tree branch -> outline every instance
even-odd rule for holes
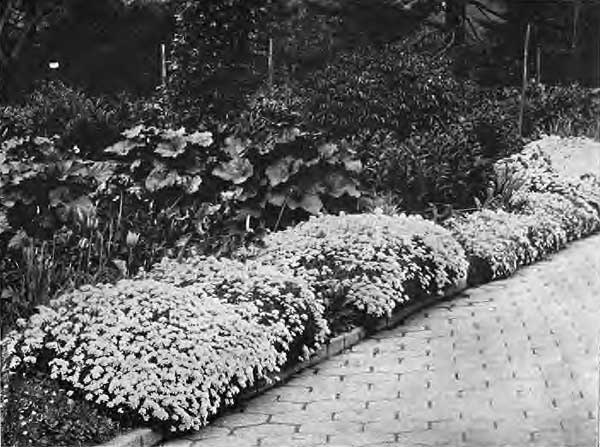
[[[476,7],[483,13],[487,15],[488,14],[495,16],[500,19],[505,21],[508,20],[508,16],[503,15],[500,13],[490,8],[486,5],[482,3],[478,0],[468,0],[468,3]]]
[[[475,38],[480,41],[484,41],[483,40],[480,35],[475,26],[472,19],[471,18],[467,18],[466,21],[467,24],[471,30],[472,33]]]

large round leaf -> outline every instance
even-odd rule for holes
[[[327,190],[328,194],[335,198],[338,198],[345,194],[347,194],[353,197],[360,197],[360,192],[357,188],[354,180],[339,172],[331,172],[325,179],[325,183],[328,189]]]
[[[198,145],[202,147],[206,147],[210,146],[213,142],[213,137],[211,132],[207,131],[203,132],[197,131],[191,134],[186,137],[186,141],[191,144]]]
[[[126,156],[134,149],[142,146],[142,144],[131,140],[123,140],[118,142],[113,145],[106,148],[104,152],[113,153],[120,156]]]
[[[254,171],[252,163],[248,160],[244,158],[235,158],[227,163],[222,163],[213,170],[212,174],[227,181],[230,181],[235,184],[242,184],[249,178],[252,176]]]
[[[291,156],[286,156],[276,161],[265,169],[265,173],[268,178],[270,183],[273,187],[285,182],[293,175],[297,173],[304,163],[303,159],[297,159]]]
[[[164,188],[169,187],[176,185],[179,179],[179,175],[176,171],[168,170],[164,164],[160,163],[155,163],[153,170],[150,172],[145,181],[145,185],[146,189],[150,192],[154,192],[160,190]]]
[[[184,153],[187,146],[187,140],[185,137],[185,132],[184,127],[176,131],[169,129],[165,131],[161,134],[162,140],[155,148],[154,152],[159,155],[166,158],[176,158]]]

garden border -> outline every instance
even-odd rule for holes
[[[360,342],[369,335],[383,330],[395,327],[409,317],[423,309],[435,303],[453,298],[468,289],[467,277],[460,279],[456,285],[450,288],[441,295],[433,296],[414,302],[410,302],[391,316],[381,318],[368,330],[363,327],[358,327],[334,337],[308,359],[269,377],[268,382],[245,392],[239,396],[239,401],[246,401],[286,381],[299,372],[337,355]],[[140,428],[119,435],[109,442],[93,447],[153,447],[168,437],[166,433],[147,428]]]

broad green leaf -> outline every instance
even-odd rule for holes
[[[223,151],[232,158],[236,158],[240,157],[245,152],[246,146],[243,141],[237,138],[231,137],[227,137],[225,140],[225,145]]]
[[[266,168],[265,173],[269,180],[271,186],[276,186],[287,181],[291,175],[295,174],[298,170],[300,166],[296,163],[294,163],[296,159],[291,156],[286,156],[276,161],[272,164]],[[297,160],[301,162],[302,164],[302,160]]]
[[[186,190],[187,193],[192,194],[197,193],[200,188],[201,183],[202,185],[202,177],[198,176],[194,176],[189,178],[187,183]]]
[[[176,185],[180,177],[176,171],[168,170],[165,165],[161,163],[155,162],[154,168],[148,175],[145,181],[145,185],[146,189],[150,192],[155,192],[164,188],[169,187]]]
[[[132,139],[138,137],[145,128],[145,126],[141,124],[136,126],[135,126],[122,132],[122,135],[129,139]]]
[[[323,209],[323,204],[321,200],[318,195],[314,194],[305,194],[299,204],[303,209],[312,214],[317,214]]]
[[[118,142],[113,145],[108,147],[104,151],[109,153],[113,153],[117,155],[124,156],[128,155],[133,149],[137,148],[143,145],[130,140],[124,140]]]
[[[333,172],[326,176],[325,182],[328,188],[328,194],[333,197],[338,198],[345,194],[347,194],[353,197],[360,197],[360,191],[358,190],[354,181],[346,176],[338,172]]]
[[[286,201],[288,195],[286,191],[272,191],[267,193],[267,201],[271,204],[278,207],[282,206]]]
[[[318,148],[318,152],[321,157],[326,159],[329,158],[335,154],[338,150],[338,146],[336,144],[328,143],[327,143],[322,145]]]
[[[185,138],[181,136],[177,135],[165,140],[161,141],[155,148],[154,152],[159,155],[166,158],[176,158],[184,153],[187,146],[187,142]]]
[[[235,184],[242,184],[249,178],[252,176],[254,171],[253,166],[250,161],[244,158],[236,158],[228,162],[224,163],[212,170],[212,174],[222,179],[233,182]]]
[[[68,187],[64,186],[60,186],[49,191],[48,196],[49,206],[54,207],[68,203],[70,201],[71,197],[70,191]]]
[[[197,131],[187,136],[186,139],[187,143],[198,145],[202,147],[206,147],[210,146],[214,142],[212,133],[208,131],[203,132]]]
[[[8,245],[8,249],[13,250],[19,250],[29,245],[30,240],[27,234],[22,230],[18,230],[14,236],[9,240]]]
[[[344,159],[344,167],[349,171],[355,173],[360,173],[362,170],[362,162],[359,160]]]

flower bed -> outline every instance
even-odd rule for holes
[[[558,223],[549,218],[539,214],[528,216],[509,213],[501,210],[482,210],[468,215],[453,219],[446,224],[464,248],[469,262],[468,285],[475,285],[510,276],[520,267],[532,263],[550,253],[556,251],[565,246],[567,239],[566,233]]]
[[[56,299],[23,325],[22,332],[12,332],[5,343],[8,366],[13,369],[24,363],[34,367],[47,368],[52,378],[62,381],[85,399],[126,414],[135,414],[138,418],[176,430],[199,428],[225,404],[230,404],[239,391],[273,371],[285,362],[287,347],[293,336],[282,321],[264,321],[256,304],[242,300],[234,305],[211,295],[200,282],[184,288],[151,280],[123,280],[116,284],[84,288]],[[311,293],[299,288],[297,292]]]
[[[536,145],[529,145],[522,152],[500,160],[494,166],[497,192],[502,210],[484,209],[468,215],[451,219],[445,224],[464,248],[469,260],[469,272],[468,283],[473,285],[512,275],[519,267],[532,263],[565,246],[567,242],[589,235],[600,228],[600,188],[594,175],[585,175],[579,179],[562,175],[553,168],[550,156]]]
[[[85,286],[51,301],[3,341],[4,372],[12,374],[12,381],[39,375],[50,377],[74,394],[73,399],[132,424],[147,424],[179,432],[202,427],[240,395],[269,376],[308,357],[324,345],[331,333],[338,333],[352,326],[369,326],[380,318],[389,316],[407,303],[442,294],[468,276],[469,285],[509,276],[516,270],[564,247],[570,241],[600,229],[600,219],[594,199],[600,193],[594,180],[580,182],[557,175],[543,157],[524,154],[501,161],[507,172],[521,179],[511,193],[504,196],[504,209],[484,209],[446,221],[445,228],[417,216],[372,214],[322,216],[267,236],[262,247],[237,252],[237,260],[195,256],[180,261],[165,258],[150,271],[112,285]]]
[[[264,241],[265,247],[254,257],[264,263],[275,265],[282,269],[288,269],[311,284],[317,297],[324,303],[329,320],[335,328],[348,322],[365,324],[371,319],[391,314],[397,307],[411,300],[442,293],[466,275],[467,267],[463,250],[449,232],[431,222],[415,216],[388,216],[381,214],[362,214],[358,215],[326,216],[312,219],[295,227],[267,236]]]

